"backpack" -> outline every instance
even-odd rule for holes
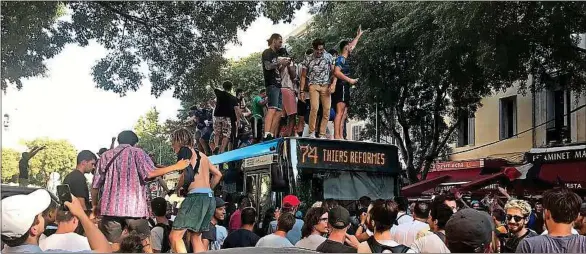
[[[404,245],[398,245],[394,247],[386,246],[388,245],[383,245],[376,241],[373,236],[369,238],[368,238],[367,242],[372,253],[381,253],[386,250],[388,250],[392,252],[393,253],[405,253],[410,250],[410,248]]]
[[[446,237],[445,239],[445,234],[441,232],[432,232],[439,237],[441,241],[445,243]]]
[[[194,149],[196,157],[196,163],[194,167],[191,166],[191,161],[189,166],[185,169],[185,173],[183,185],[183,190],[187,193],[189,186],[193,181],[195,177],[196,174],[198,174],[200,165],[201,157],[200,152],[196,149]]]
[[[398,227],[399,223],[400,222],[398,222],[400,218],[402,218],[405,214],[406,216],[406,213],[401,215],[395,220],[394,225],[397,225]]]
[[[162,227],[164,230],[161,248],[160,252],[163,253],[168,253],[171,249],[169,238],[170,233],[172,228],[172,221],[169,221],[169,225],[161,223],[156,224],[155,227]]]

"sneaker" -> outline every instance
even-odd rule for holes
[[[311,133],[308,137],[309,138],[311,138],[315,139],[316,137],[315,133]]]
[[[263,140],[264,141],[269,141],[274,139],[275,138],[271,135],[273,134],[269,134],[265,136]]]

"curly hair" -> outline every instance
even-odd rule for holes
[[[140,236],[135,233],[132,233],[126,237],[121,241],[120,246],[118,253],[144,253],[144,247],[141,239]]]
[[[511,199],[513,200],[509,200],[505,205],[504,209],[506,210],[516,208],[514,209],[519,209],[524,216],[527,217],[530,215],[531,211],[532,210],[530,205],[527,201],[516,199]]]
[[[322,215],[328,212],[325,208],[321,207],[313,207],[308,210],[306,215],[304,219],[304,224],[301,231],[302,235],[302,238],[308,237],[312,233],[314,226],[318,224]]]
[[[175,131],[171,134],[171,142],[175,144],[179,144],[182,146],[193,147],[195,143],[194,138],[191,132],[185,128],[182,128]]]

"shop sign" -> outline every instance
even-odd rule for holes
[[[537,161],[541,161],[545,163],[552,162],[560,162],[571,161],[586,160],[586,148],[582,149],[572,150],[559,151],[542,153],[530,153],[528,159],[530,163]]]
[[[441,171],[458,170],[463,169],[480,168],[484,167],[484,160],[475,160],[471,161],[458,161],[442,162],[434,163],[430,171],[431,172]]]

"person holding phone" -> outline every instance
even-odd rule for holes
[[[49,208],[52,201],[49,193],[43,189],[39,189],[27,195],[16,195],[5,198],[1,200],[2,212],[2,219],[1,240],[8,246],[2,250],[5,253],[43,252],[39,246],[39,239],[44,230],[45,224],[45,220],[43,216],[43,211]],[[86,214],[77,198],[73,196],[71,198],[72,202],[65,201],[64,204],[72,215],[76,218],[82,226],[84,230],[88,240],[90,248],[87,252],[93,251],[100,253],[108,253],[112,252],[111,246],[104,235]],[[46,250],[53,252],[68,252],[63,250]]]

